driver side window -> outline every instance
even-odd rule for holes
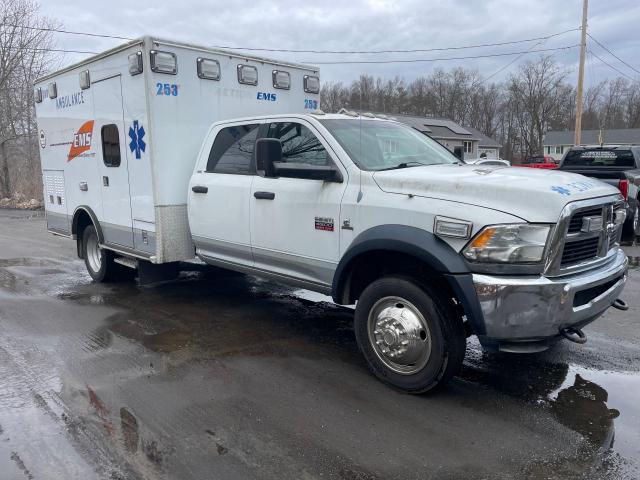
[[[282,161],[285,163],[293,163],[323,166],[328,166],[332,164],[328,153],[322,145],[317,137],[305,126],[301,124],[293,122],[279,122],[270,124],[268,129],[267,138],[279,139],[282,146]]]

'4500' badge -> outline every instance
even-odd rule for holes
[[[315,229],[317,230],[330,231],[334,231],[334,222],[333,218],[325,217],[315,217]]]

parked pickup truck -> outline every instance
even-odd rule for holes
[[[558,168],[558,163],[553,157],[545,155],[539,155],[535,156],[527,157],[522,163],[515,166],[534,168],[541,169],[554,169]]]
[[[640,201],[640,147],[618,146],[577,146],[569,149],[565,154],[561,162],[559,169],[563,171],[578,173],[607,183],[619,189],[627,203],[627,219],[623,228],[623,239],[629,241],[640,235],[639,207]]]
[[[459,371],[465,352],[465,337],[475,333],[485,348],[513,352],[540,352],[563,336],[581,343],[585,338],[580,328],[596,318],[617,301],[626,280],[627,258],[618,245],[621,225],[625,217],[624,202],[617,188],[573,174],[510,168],[465,165],[436,142],[394,121],[346,115],[307,114],[301,115],[260,116],[214,124],[205,139],[189,185],[189,223],[198,256],[209,264],[258,275],[332,295],[336,304],[355,304],[355,331],[358,344],[374,373],[382,380],[409,392],[422,392],[448,380]]]
[[[423,392],[443,384],[461,369],[468,335],[476,335],[485,349],[515,352],[540,352],[562,337],[584,343],[582,328],[612,306],[625,307],[619,297],[626,281],[627,259],[618,246],[626,207],[619,189],[573,173],[464,164],[437,142],[398,122],[368,114],[327,115],[318,110],[320,83],[318,68],[145,36],[37,80],[34,91],[48,231],[74,240],[92,280],[103,283],[135,270],[142,285],[174,275],[189,262],[203,263],[257,275],[330,295],[337,304],[355,305],[355,338],[374,373],[385,382],[408,392]]]

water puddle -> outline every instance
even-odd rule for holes
[[[567,363],[547,361],[536,356],[517,356],[505,354],[485,354],[473,342],[469,344],[468,356],[460,378],[482,387],[495,390],[550,411],[558,422],[582,436],[585,443],[578,458],[568,460],[558,469],[567,468],[585,472],[600,469],[606,470],[606,475],[598,478],[618,478],[605,476],[610,473],[624,473],[621,478],[637,478],[636,474],[640,475],[640,413],[640,372],[629,372],[598,370]]]
[[[548,395],[548,402],[560,422],[581,434],[597,449],[612,449],[625,458],[640,458],[640,372],[619,372],[595,370],[571,365],[561,386]]]

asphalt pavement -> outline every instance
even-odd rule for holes
[[[333,479],[356,480],[391,479],[529,479],[640,478],[640,247],[625,247],[632,264],[623,298],[631,305],[627,312],[612,309],[584,330],[590,340],[582,346],[565,342],[539,355],[486,354],[471,337],[462,374],[441,391],[421,396],[408,396],[379,383],[369,372],[358,351],[352,328],[352,310],[333,305],[324,297],[242,275],[189,272],[172,282],[142,288],[130,281],[111,284],[92,284],[72,241],[47,234],[42,213],[0,209],[0,479]]]

